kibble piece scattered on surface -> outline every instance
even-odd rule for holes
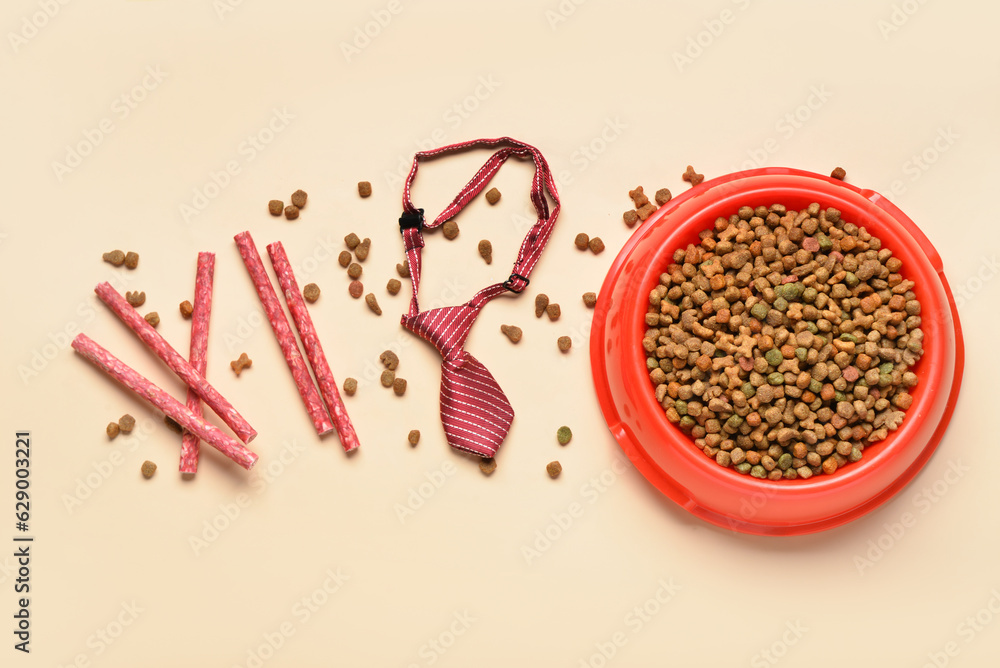
[[[395,379],[395,374],[393,370],[389,369],[382,370],[380,377],[380,382],[382,386],[387,388],[393,386]]]
[[[315,303],[318,299],[320,297],[321,291],[318,285],[314,283],[310,283],[303,287],[303,296],[306,301],[310,303]]]
[[[294,192],[291,196],[291,203],[299,209],[303,209],[306,205],[307,197],[308,197],[306,192],[300,189]]]
[[[390,295],[394,295],[398,294],[401,288],[401,282],[397,279],[393,278],[388,281],[386,287],[387,291]]]
[[[488,264],[492,264],[492,245],[490,241],[484,239],[479,242],[478,247],[478,251],[481,256],[486,262]]]
[[[651,203],[647,203],[647,204],[641,207],[637,211],[637,216],[640,220],[644,221],[650,217],[656,211],[657,207]]]
[[[231,361],[230,365],[238,377],[244,369],[252,366],[252,361],[244,351],[237,360]]]
[[[512,325],[501,325],[500,330],[511,342],[516,344],[521,340],[523,333],[520,327]]]
[[[582,298],[584,303],[587,308],[594,308],[597,302],[597,294],[593,292],[584,292]]]
[[[498,189],[494,187],[487,192],[485,196],[489,204],[493,205],[497,203],[501,198],[501,193]]]
[[[126,268],[131,269],[135,269],[138,265],[139,259],[139,255],[132,251],[126,253],[123,264]]]
[[[351,377],[349,377],[344,380],[343,387],[344,393],[349,396],[353,396],[357,390],[358,384],[357,380]]]
[[[598,237],[594,237],[590,239],[588,246],[591,252],[595,254],[599,254],[605,250],[605,246],[602,240]]]
[[[657,205],[661,206],[669,202],[672,197],[671,192],[666,188],[662,188],[656,191],[654,198]]]
[[[276,217],[281,215],[284,208],[284,203],[280,200],[270,200],[268,204],[268,210],[271,215]]]
[[[385,350],[379,357],[380,361],[387,369],[394,370],[399,366],[399,358],[392,350]]]
[[[118,423],[114,422],[111,422],[107,425],[106,430],[107,436],[111,439],[115,438],[120,432],[120,427]]]
[[[377,301],[376,296],[372,293],[368,293],[365,297],[366,303],[371,310],[377,315],[382,315],[382,311]]]
[[[348,289],[349,294],[352,298],[356,299],[361,298],[364,292],[364,287],[362,282],[358,280],[354,280],[349,284]]]
[[[686,171],[682,175],[682,180],[689,182],[692,186],[696,186],[703,182],[705,175],[696,173],[694,169],[691,165],[688,165]]]
[[[838,166],[832,171],[830,176],[835,179],[842,180],[846,179],[846,170]]]
[[[419,443],[420,437],[420,430],[410,430],[407,437],[407,440],[411,446],[415,446]]]
[[[296,220],[299,216],[299,209],[295,205],[291,204],[286,206],[284,210],[284,215],[287,220]]]
[[[179,423],[169,416],[165,415],[164,420],[165,425],[172,431],[178,434],[183,433],[184,429]]]
[[[637,186],[636,190],[629,191],[629,197],[631,198],[636,209],[649,203],[648,196],[644,195],[644,190],[642,186]]]
[[[407,386],[407,382],[405,379],[397,377],[393,382],[392,386],[394,391],[395,395],[399,396],[403,396],[405,394]]]
[[[550,321],[556,321],[560,318],[561,314],[561,309],[558,303],[551,303],[546,307],[545,311],[549,317]]]
[[[353,251],[361,242],[361,239],[354,233],[352,232],[345,236],[345,243],[348,248]]]
[[[544,293],[540,293],[535,298],[534,304],[536,317],[540,318],[546,311],[549,304],[549,297]]]
[[[135,425],[135,418],[129,414],[125,414],[119,419],[118,424],[119,428],[122,433],[130,433],[133,429]]]
[[[562,467],[559,461],[553,461],[546,465],[546,470],[549,476],[554,479],[560,475],[562,471]]]
[[[338,256],[338,262],[342,268],[346,268],[352,263],[353,259],[350,251],[341,251]]]
[[[157,327],[160,322],[160,319],[157,312],[153,311],[145,315],[144,318],[153,328]]]
[[[562,336],[557,339],[557,344],[560,351],[565,352],[570,350],[572,346],[572,341],[571,337],[567,336]]]
[[[352,280],[356,280],[360,278],[363,272],[363,269],[360,264],[354,262],[349,265],[347,269],[347,274]]]
[[[359,195],[364,198],[368,197],[372,194],[372,190],[371,183],[367,181],[360,181],[357,186]]]
[[[497,466],[496,462],[494,458],[482,458],[479,464],[480,470],[486,475],[490,475],[496,470]]]
[[[193,313],[193,306],[190,301],[184,299],[179,305],[179,311],[183,318],[187,319],[191,317]]]
[[[572,433],[571,429],[567,426],[561,426],[557,431],[557,440],[559,444],[564,446],[568,444],[572,438]]]
[[[396,268],[398,275],[402,278],[410,278],[410,272],[408,263],[403,263],[397,263]]]
[[[588,234],[582,232],[577,234],[574,240],[574,243],[577,248],[581,250],[587,250],[589,247],[590,238]]]
[[[114,251],[104,253],[102,257],[104,261],[112,264],[115,266],[123,266],[125,259],[125,253],[120,250],[112,250]]]
[[[459,234],[459,228],[457,223],[452,220],[448,220],[442,227],[444,237],[449,240],[454,240]]]
[[[152,477],[155,473],[157,468],[156,464],[148,460],[146,460],[141,466],[141,473],[144,477],[148,479]]]
[[[369,254],[371,246],[371,239],[366,237],[361,242],[355,249],[355,255],[359,262],[364,262],[367,258]]]
[[[126,291],[126,300],[131,306],[136,307],[140,306],[145,303],[146,297],[145,293],[138,291]]]
[[[628,209],[623,214],[623,221],[627,227],[631,228],[638,222],[639,218],[637,211],[633,209]],[[582,247],[578,246],[581,250],[585,250],[587,247],[586,245]]]

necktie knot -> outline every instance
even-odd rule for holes
[[[465,358],[464,344],[472,325],[478,314],[478,309],[467,304],[457,306],[445,307],[422,312],[415,316],[403,316],[401,323],[408,329],[435,346],[445,361],[460,367]]]

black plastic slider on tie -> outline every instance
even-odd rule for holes
[[[522,292],[530,283],[529,279],[515,272],[513,272],[507,280],[502,284],[505,289],[518,294]],[[516,279],[523,281],[524,285],[518,288],[513,285]]]
[[[415,228],[422,231],[424,220],[424,209],[420,208],[413,212],[404,212],[399,219],[399,226],[401,233],[405,230]]]

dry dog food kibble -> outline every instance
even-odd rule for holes
[[[397,279],[392,278],[388,281],[386,286],[387,292],[391,295],[397,295],[401,288],[401,282]]]
[[[153,328],[157,327],[160,322],[160,319],[157,312],[153,311],[145,315],[144,318]]]
[[[399,366],[399,358],[392,350],[385,350],[379,357],[380,361],[387,369],[394,370]]]
[[[291,196],[291,203],[299,209],[301,209],[305,207],[307,199],[307,193],[300,189],[294,192]]]
[[[557,321],[561,315],[561,309],[558,303],[551,303],[546,307],[545,311],[549,317],[550,321]]]
[[[112,250],[114,251],[104,253],[102,257],[104,261],[112,264],[115,266],[123,266],[125,259],[125,253],[120,250]]]
[[[238,377],[245,368],[250,368],[252,365],[252,361],[244,351],[237,360],[231,361],[230,366]]]
[[[536,296],[534,303],[535,309],[535,315],[539,318],[546,313],[549,302],[549,297],[545,293],[541,293]]]
[[[479,242],[478,247],[478,251],[481,256],[486,262],[488,264],[492,264],[492,245],[490,241],[484,239]]]
[[[920,305],[913,290],[915,284],[902,273],[902,262],[865,228],[842,219],[840,211],[814,203],[797,212],[780,205],[744,207],[700,235],[700,243],[674,252],[657,285],[649,294],[642,345],[653,390],[668,419],[691,436],[696,446],[720,465],[754,477],[775,480],[828,475],[862,458],[866,447],[879,442],[901,425],[918,379],[912,369],[924,352]]]
[[[644,194],[642,186],[637,186],[636,190],[629,191],[629,196],[632,200],[635,207],[637,209],[649,203],[648,197]]]
[[[372,293],[368,293],[365,297],[366,303],[371,310],[377,315],[382,315],[382,311],[380,307],[377,302],[376,296]]]
[[[589,240],[589,249],[595,254],[599,254],[605,250],[605,246],[602,240],[598,237],[594,237]]]
[[[479,464],[480,470],[486,475],[490,475],[496,470],[497,466],[496,462],[494,458],[482,458]]]
[[[584,303],[587,308],[594,308],[597,301],[597,297],[596,293],[592,292],[585,292],[582,297]]]
[[[138,265],[139,259],[139,255],[134,252],[130,251],[126,253],[123,264],[126,268],[131,269],[135,269]]]
[[[448,220],[442,227],[444,237],[449,240],[454,240],[459,234],[459,228],[457,223],[452,220]]]
[[[395,395],[399,396],[403,396],[405,393],[407,385],[407,381],[405,379],[396,377],[392,385]]]
[[[193,313],[193,306],[190,301],[184,299],[179,305],[179,312],[181,313],[182,317],[186,319],[191,317]]]
[[[562,336],[557,339],[557,344],[560,351],[565,352],[570,350],[572,346],[572,341],[571,337],[567,336]]]
[[[129,414],[125,414],[119,419],[118,424],[119,428],[122,433],[130,433],[133,429],[135,425],[135,421],[134,417]]]
[[[347,274],[352,280],[356,280],[360,278],[363,272],[363,269],[360,264],[356,263],[351,263],[347,269]]]
[[[696,186],[703,182],[705,175],[696,173],[692,166],[688,164],[686,171],[682,175],[682,180],[689,182],[692,186]]]
[[[276,217],[281,215],[284,208],[284,203],[280,200],[270,200],[268,204],[268,210],[271,215]]]
[[[500,330],[511,342],[516,344],[521,340],[523,333],[520,327],[509,325],[501,325]]]
[[[362,262],[366,260],[369,254],[371,245],[371,238],[364,238],[361,242],[355,249],[355,255],[359,262]]]
[[[654,198],[657,205],[661,206],[669,202],[672,197],[671,192],[666,188],[662,188],[656,191]]]
[[[499,190],[494,187],[487,192],[485,196],[489,204],[493,205],[497,203],[501,198],[501,194]]]
[[[358,182],[358,190],[359,194],[362,198],[366,198],[371,195],[372,191],[371,183],[367,181]]]
[[[588,234],[580,232],[582,233],[577,234],[574,240],[575,246],[580,250],[587,250],[589,246],[590,239]]]
[[[318,285],[314,283],[310,283],[303,287],[303,296],[306,301],[310,303],[315,303],[318,299],[320,297],[321,291]]]
[[[553,461],[546,465],[546,470],[550,478],[554,479],[558,477],[562,471],[562,467],[559,461]]]
[[[637,211],[637,216],[640,220],[644,221],[650,217],[655,212],[657,207],[651,203],[647,203],[647,204],[641,207]]]
[[[136,291],[127,291],[125,296],[127,301],[131,306],[136,307],[140,306],[145,303],[146,296],[144,292]]]
[[[284,212],[285,218],[288,220],[296,220],[299,216],[299,208],[292,204],[285,207]]]
[[[141,473],[144,477],[148,479],[152,477],[155,473],[157,468],[156,464],[148,460],[146,460],[141,466]]]
[[[410,278],[410,272],[408,263],[397,263],[396,268],[398,275],[402,278]]]
[[[419,443],[420,437],[420,430],[412,430],[408,433],[407,440],[411,446],[415,446]]]
[[[111,439],[115,438],[120,432],[120,427],[118,423],[114,422],[111,422],[107,425],[106,430],[107,436]]]
[[[557,440],[559,444],[564,446],[568,444],[572,438],[572,433],[571,429],[567,426],[561,426],[557,431]]]
[[[349,396],[353,396],[357,390],[358,384],[357,380],[351,377],[345,379],[343,386],[344,393]]]
[[[347,268],[352,262],[352,256],[350,251],[341,251],[338,256],[338,262],[342,267]]]
[[[637,211],[633,209],[629,209],[623,213],[623,220],[627,227],[631,228],[638,222],[639,218]],[[586,249],[586,245],[581,247],[581,251]]]
[[[843,168],[838,166],[831,173],[831,177],[835,179],[842,180],[846,179],[846,172]]]
[[[387,388],[393,386],[395,379],[395,374],[393,370],[389,369],[386,369],[382,371],[380,378],[380,382],[382,386]]]
[[[345,236],[345,243],[349,249],[353,251],[361,243],[361,239],[354,233],[352,232]]]
[[[349,294],[352,298],[357,299],[363,295],[364,291],[364,287],[362,281],[354,280],[349,284],[348,289]]]

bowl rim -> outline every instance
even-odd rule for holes
[[[784,167],[768,167],[726,174],[691,188],[664,205],[635,231],[614,260],[603,283],[595,311],[590,346],[592,374],[602,411],[611,432],[630,460],[651,483],[667,496],[693,514],[711,523],[740,532],[764,535],[793,535],[825,530],[848,522],[873,510],[893,497],[914,477],[930,458],[943,436],[955,407],[964,369],[964,345],[956,303],[944,275],[940,256],[917,225],[891,202],[879,194],[817,173]],[[937,277],[944,300],[937,298],[934,302],[949,305],[954,329],[954,357],[953,374],[947,400],[935,430],[924,447],[894,480],[862,503],[846,512],[804,521],[788,523],[733,516],[696,500],[688,490],[661,467],[625,427],[628,417],[623,418],[613,398],[608,375],[605,335],[612,291],[635,250],[646,237],[653,233],[661,220],[691,199],[728,185],[739,195],[743,186],[738,182],[764,176],[785,176],[816,180],[829,190],[831,184],[846,189],[845,197],[876,206],[896,236],[909,236],[918,252],[910,255]],[[783,490],[797,486],[815,491],[835,486],[845,478],[834,475],[794,481],[754,481],[753,489],[764,494],[787,494]],[[690,220],[718,200],[711,200],[672,228],[684,231],[695,224]],[[737,472],[719,467],[719,473],[746,478]],[[926,416],[920,414],[920,420],[911,420],[910,424],[922,425]],[[827,194],[818,191],[817,199],[821,201]],[[906,440],[900,440],[899,449],[905,448]],[[697,453],[702,461],[709,463],[704,455]],[[723,193],[719,197],[731,197],[732,193]],[[850,468],[844,468],[845,475],[850,475]]]

